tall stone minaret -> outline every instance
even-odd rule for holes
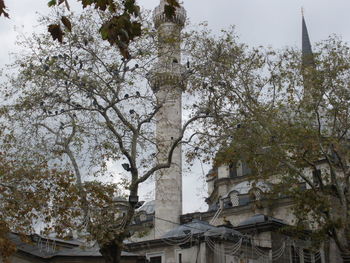
[[[179,137],[182,126],[182,93],[185,87],[183,80],[184,67],[181,64],[181,51],[180,47],[181,37],[181,31],[184,26],[186,15],[184,8],[177,8],[174,16],[168,17],[164,12],[166,2],[161,0],[159,5],[154,11],[153,17],[155,26],[157,30],[159,43],[158,50],[158,54],[159,58],[151,73],[148,78],[155,93],[158,101],[162,106],[156,117],[156,136],[158,151],[159,153],[157,157],[159,162],[166,162],[170,148],[174,141]],[[182,212],[182,167],[181,146],[178,146],[173,153],[171,168],[165,169],[158,173],[156,177],[155,212],[155,238],[159,238],[168,231],[178,226]]]

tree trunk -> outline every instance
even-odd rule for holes
[[[111,242],[106,244],[101,247],[100,252],[102,255],[106,263],[120,263],[121,261],[121,257],[122,247],[123,246],[119,245],[119,242],[111,241]]]

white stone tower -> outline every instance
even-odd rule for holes
[[[177,8],[174,16],[167,17],[164,10],[166,4],[164,0],[161,0],[159,5],[154,11],[153,17],[156,30],[157,28],[159,43],[158,52],[159,58],[149,77],[152,88],[157,97],[158,101],[162,106],[156,117],[157,122],[156,127],[156,133],[157,145],[159,153],[157,157],[160,162],[166,162],[168,158],[168,154],[171,146],[180,134],[182,126],[182,93],[185,87],[183,77],[185,70],[181,64],[181,52],[180,48],[181,32],[186,19],[186,13],[183,7]],[[157,176],[156,181],[155,212],[155,237],[158,238],[168,231],[176,227],[180,220],[180,216],[182,213],[182,167],[181,146],[178,146],[173,153],[171,168],[162,170]]]

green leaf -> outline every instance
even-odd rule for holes
[[[124,6],[126,11],[130,13],[133,13],[135,5],[135,0],[126,0]]]
[[[69,32],[71,32],[72,28],[72,25],[70,21],[66,16],[62,16],[61,19],[61,21],[65,27],[66,27]]]
[[[134,11],[135,18],[136,16],[137,18],[140,14],[140,8],[141,10],[140,6],[136,5]]]
[[[108,10],[113,13],[115,13],[117,11],[117,7],[114,2],[111,2],[109,5]]]
[[[110,19],[103,24],[100,29],[100,33],[103,39],[108,41],[112,45],[117,45],[121,53],[125,58],[129,58],[130,56],[128,49],[131,41],[136,37],[141,36],[141,24],[135,21],[131,23],[131,15],[127,12],[125,12],[121,15],[115,16]]]
[[[48,2],[48,6],[51,7],[56,5],[57,3],[57,1],[55,0],[51,0]]]
[[[132,39],[135,37],[140,36],[141,36],[142,31],[141,30],[141,23],[137,22],[133,22],[132,25],[132,36],[133,34]]]
[[[102,28],[101,26],[100,33],[103,40],[109,39],[108,38],[108,34],[109,36],[108,31],[108,29],[107,28],[103,26]]]
[[[107,8],[107,0],[97,0],[95,3],[95,8],[97,8],[103,11],[105,11]]]

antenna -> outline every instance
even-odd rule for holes
[[[301,13],[304,18],[304,7],[301,7]]]

